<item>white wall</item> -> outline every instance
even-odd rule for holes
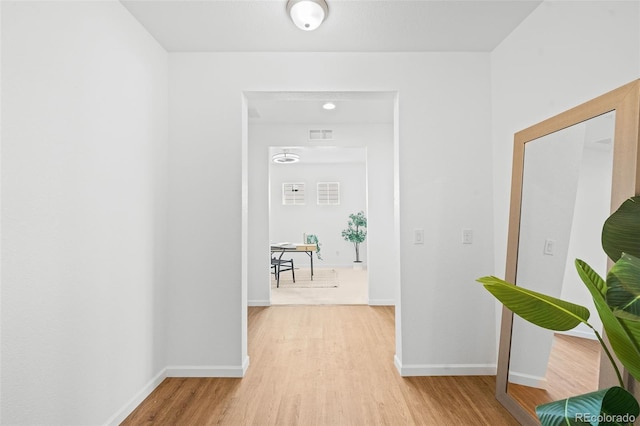
[[[2,7],[0,4],[0,99],[3,99],[2,80],[2,61],[3,49],[1,25],[2,23]],[[2,305],[3,307],[2,298],[2,262],[0,258],[0,321],[2,317]],[[2,164],[2,150],[1,146],[2,140],[2,134],[1,130],[3,121],[2,120],[2,103],[0,100],[0,165]],[[0,379],[2,375],[2,353],[1,346],[3,341],[2,338],[2,328],[0,324]],[[0,384],[0,424],[2,421],[2,387]],[[2,236],[1,214],[0,215],[0,254],[2,251],[3,240]],[[2,187],[2,181],[3,177],[0,166],[0,188]],[[2,202],[1,189],[0,191],[0,213],[2,211]]]
[[[246,363],[243,327],[243,299],[247,290],[241,284],[242,174],[242,91],[399,91],[399,114],[401,298],[397,321],[402,327],[396,337],[397,365],[404,374],[455,374],[491,372],[495,361],[494,302],[474,279],[493,270],[492,248],[489,54],[268,53],[170,53],[170,245],[171,303],[169,321],[169,362],[219,374],[227,367],[237,374]],[[462,246],[461,229],[474,228],[474,245]],[[425,229],[425,245],[412,245],[413,228]],[[460,350],[461,343],[474,351]]]
[[[640,3],[636,1],[547,1],[542,4],[491,53],[492,112],[494,181],[495,275],[504,276],[505,269],[510,187],[514,133],[616,88],[640,77]]]
[[[165,367],[166,186],[167,174],[167,54],[118,2],[2,2],[2,413],[1,424],[39,424],[58,425],[118,423]]]
[[[361,247],[361,259],[366,262],[369,272],[369,303],[376,305],[393,305],[395,301],[395,290],[399,265],[394,265],[394,241],[393,210],[394,205],[393,130],[392,124],[372,123],[364,125],[336,123],[330,126],[334,131],[334,138],[331,142],[332,146],[347,148],[352,147],[366,148],[366,176],[365,189],[362,193],[363,199],[357,202],[347,195],[354,204],[345,204],[338,208],[326,206],[323,211],[334,212],[339,232],[328,231],[321,235],[324,260],[317,265],[349,265],[354,259],[353,245],[341,239],[340,232],[346,226],[349,213],[365,210],[368,216],[368,233],[366,242]],[[249,129],[249,205],[249,232],[251,239],[249,246],[249,265],[257,266],[249,270],[248,297],[252,305],[269,304],[269,283],[263,271],[269,268],[268,259],[261,248],[269,244],[269,224],[266,212],[268,208],[268,147],[279,143],[291,146],[308,138],[309,125],[268,125],[252,124]],[[305,141],[307,147],[319,147],[327,142]],[[295,231],[293,238],[301,238],[302,232]],[[334,255],[336,251],[340,252],[339,256]],[[282,167],[285,171],[288,165]]]

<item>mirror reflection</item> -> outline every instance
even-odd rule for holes
[[[520,228],[516,280],[517,285],[586,306],[591,312],[594,327],[601,329],[601,324],[590,296],[576,272],[574,262],[577,257],[584,260],[603,276],[606,274],[607,258],[601,248],[600,235],[602,225],[610,213],[615,112],[610,112],[529,142],[525,145]],[[537,405],[598,389],[599,345],[592,331],[587,326],[562,333],[541,329],[514,315],[507,392],[533,415]]]

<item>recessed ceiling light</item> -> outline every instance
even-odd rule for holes
[[[336,108],[336,105],[334,103],[330,102],[325,102],[327,103],[323,104],[323,108],[326,110],[332,110]]]
[[[299,155],[290,153],[284,152],[283,153],[279,153],[272,156],[272,160],[274,163],[283,164],[288,164],[295,163],[299,161]]]

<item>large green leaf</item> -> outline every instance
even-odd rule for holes
[[[573,397],[538,406],[536,412],[542,426],[585,425],[619,425],[632,423],[640,412],[640,408],[634,396],[619,386],[594,392]]]
[[[620,258],[623,252],[631,255],[640,258],[640,197],[636,196],[625,201],[605,222],[602,233],[602,246],[607,255],[615,262]]]
[[[632,375],[636,379],[640,380],[640,347],[636,344],[640,339],[632,338],[631,330],[635,328],[633,324],[630,326],[626,324],[626,320],[618,318],[607,304],[604,296],[601,291],[602,287],[602,279],[584,261],[577,259],[575,263],[578,273],[589,291],[591,295],[608,337],[612,348],[620,361]],[[640,333],[640,327],[635,329]]]
[[[631,342],[632,346],[636,348],[640,348],[640,321],[637,316],[620,311],[615,311],[614,313],[620,323],[627,333]],[[640,370],[634,374],[637,379],[640,374]],[[638,370],[637,366],[634,370]]]
[[[606,294],[606,299],[609,306],[613,309],[618,309],[634,315],[640,315],[640,259],[623,252],[621,257],[610,270],[607,279],[608,290]]]
[[[599,274],[592,269],[588,264],[580,259],[576,259],[575,264],[578,274],[591,294],[595,303],[599,300],[605,301],[605,306],[608,306],[605,299],[608,288],[606,282],[601,278]]]
[[[640,348],[640,259],[636,257],[623,253],[622,256],[611,269],[607,278],[607,282],[609,286],[606,299],[609,306],[620,323],[627,333],[632,343],[636,348]]]
[[[587,308],[511,284],[496,277],[490,276],[477,279],[491,293],[510,310],[524,319],[538,326],[555,331],[563,331],[572,329],[581,323],[586,323],[590,314]]]
[[[606,294],[608,289],[607,284],[604,279],[585,262],[579,259],[575,259],[575,264],[579,275],[585,283],[589,282],[588,288],[590,292],[594,291],[600,294],[601,298],[606,298]]]

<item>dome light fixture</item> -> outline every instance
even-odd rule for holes
[[[281,152],[283,153],[279,153],[272,156],[272,160],[274,163],[281,164],[290,164],[295,163],[299,161],[299,155],[286,152]]]
[[[325,0],[288,0],[287,5],[287,11],[295,25],[301,30],[312,31],[318,28],[327,16],[328,12],[328,6]]]
[[[327,102],[322,105],[323,109],[328,110],[333,110],[337,107],[336,106],[333,102]]]

